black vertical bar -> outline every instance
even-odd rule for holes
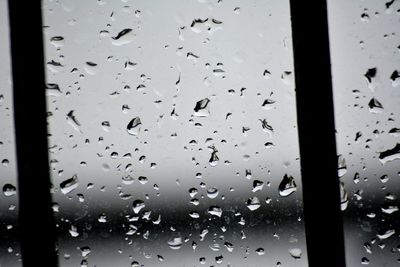
[[[14,92],[14,112],[18,177],[19,209],[19,220],[21,251],[23,266],[27,267],[46,266],[58,266],[57,257],[55,248],[56,234],[55,223],[51,205],[50,184],[48,156],[45,87],[44,60],[43,50],[41,7],[41,1],[37,0],[22,1],[8,0],[9,12],[13,83]]]
[[[308,1],[290,0],[291,12],[295,75],[298,124],[303,192],[304,216],[309,267],[330,266],[345,266],[345,258],[342,216],[340,208],[340,200],[339,181],[337,173],[337,160],[335,136],[334,116],[330,57],[327,12],[326,0]]]

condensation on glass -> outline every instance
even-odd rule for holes
[[[14,128],[12,84],[11,69],[9,28],[8,15],[8,8],[7,1],[0,1],[0,58],[1,62],[0,67],[0,185],[1,189],[0,198],[0,266],[21,266],[21,260],[20,249],[18,239],[18,207],[17,184],[16,158]]]
[[[332,62],[334,96],[339,168],[339,176],[341,180],[342,202],[346,243],[347,265],[352,266],[370,265],[375,266],[397,266],[400,262],[399,216],[400,170],[400,49],[400,2],[391,0],[383,1],[360,1],[330,0],[328,4]]]
[[[301,182],[297,136],[290,21],[288,1],[223,1],[219,0],[179,1],[55,1],[45,0],[43,4],[47,82],[46,86],[50,140],[49,154],[53,187],[53,206],[59,231],[59,253],[61,266],[212,266],[306,266],[307,262],[302,214]]]

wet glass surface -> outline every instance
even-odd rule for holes
[[[218,0],[176,1],[47,1],[43,2],[49,131],[51,135],[49,149],[55,214],[59,231],[59,251],[61,266],[214,266],[307,266],[307,260],[302,216],[301,185],[297,136],[290,21],[288,1],[222,1]]]

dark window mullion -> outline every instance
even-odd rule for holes
[[[308,260],[310,267],[328,266],[345,266],[344,242],[342,216],[340,208],[340,200],[339,181],[337,173],[337,158],[335,136],[334,116],[330,58],[326,0],[308,1],[290,0],[291,9],[292,31],[294,58],[298,125],[303,194],[304,214]]]
[[[21,250],[23,266],[58,266],[58,260],[55,249],[56,233],[55,223],[51,205],[50,184],[48,157],[46,112],[45,81],[42,30],[41,7],[41,0],[23,1],[8,0],[9,10],[10,33],[12,64],[15,130],[17,158],[19,205],[19,225]]]

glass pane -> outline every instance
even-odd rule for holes
[[[399,37],[400,31],[400,1],[359,1],[331,0],[329,1],[330,32],[337,139],[339,158],[339,175],[349,200],[347,207],[343,212],[345,224],[346,250],[348,266],[358,266],[368,264],[372,266],[397,266],[400,262],[399,248],[400,240],[398,234],[400,230],[398,209],[400,188],[399,172],[400,100],[400,41]]]
[[[302,215],[302,198],[296,123],[289,1],[232,1],[210,0],[188,1],[47,1],[43,3],[49,118],[51,171],[54,188],[54,209],[59,230],[59,250],[61,266],[94,265],[103,266],[199,266],[203,265],[246,266],[307,266],[307,260]]]
[[[7,1],[0,1],[0,57],[1,61],[0,68],[0,184],[2,191],[0,197],[0,266],[21,266],[20,255],[20,249],[18,239],[18,226],[17,222],[18,216],[17,175],[16,164],[13,112],[12,84],[10,54],[9,26],[8,19],[8,8]]]

